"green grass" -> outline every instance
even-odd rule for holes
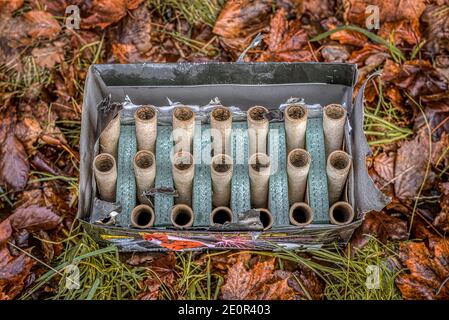
[[[385,46],[389,50],[392,57],[397,63],[399,63],[406,60],[405,56],[400,49],[396,47],[391,39],[387,41],[383,38],[363,28],[357,26],[351,25],[346,25],[344,26],[340,26],[316,36],[310,40],[311,42],[318,41],[324,39],[337,32],[346,30],[351,31],[358,32],[364,35],[369,39],[374,42]]]
[[[282,252],[269,254],[275,256],[283,260],[288,260],[305,266],[311,268],[326,284],[324,295],[327,300],[394,300],[401,299],[401,295],[396,287],[394,282],[396,277],[400,271],[393,267],[397,259],[396,244],[390,244],[386,245],[381,243],[375,238],[371,238],[367,245],[363,249],[355,251],[351,254],[340,249],[329,250],[323,249],[300,252],[295,252],[283,250]],[[374,289],[367,286],[367,282],[371,273],[369,268],[378,268],[379,280],[379,287]]]
[[[184,1],[176,0],[148,0],[148,4],[150,8],[155,8],[160,15],[166,17],[169,7],[185,19],[191,26],[203,23],[213,27],[220,11],[225,2],[224,0],[182,0]]]
[[[102,248],[86,233],[81,232],[64,240],[65,249],[64,253],[56,259],[49,270],[37,279],[33,286],[22,295],[21,299],[31,299],[34,292],[48,285],[56,290],[50,299],[63,300],[100,300],[133,299],[143,288],[143,281],[149,273],[145,268],[132,267],[120,261],[119,254],[117,248],[113,246]],[[79,271],[79,277],[74,276],[75,273],[71,266],[75,266]]]
[[[174,280],[171,282],[159,277],[158,273],[148,268],[129,266],[121,261],[116,247],[110,246],[101,249],[91,237],[82,231],[74,236],[69,236],[64,242],[66,251],[54,261],[47,272],[40,276],[33,285],[21,298],[30,299],[36,291],[47,285],[56,289],[49,299],[133,299],[144,289],[143,280],[148,277],[158,280],[160,284],[159,299],[170,299],[214,300],[219,298],[222,285],[225,281],[224,277],[215,270],[212,261],[213,256],[224,254],[224,252],[211,252],[201,259],[201,263],[197,260],[198,254],[192,252],[176,253],[176,264],[173,270]],[[364,248],[350,254],[337,248],[331,250],[323,249],[315,250],[291,251],[280,248],[280,252],[250,252],[256,255],[274,257],[278,259],[281,270],[286,260],[310,268],[323,280],[326,286],[324,293],[325,299],[334,300],[352,300],[356,299],[373,300],[383,300],[400,299],[401,297],[394,283],[396,277],[401,270],[397,267],[397,249],[395,244],[384,245],[373,237]],[[79,267],[79,289],[67,288],[68,279],[65,271],[71,264]],[[379,268],[379,288],[369,288],[366,284],[369,275],[369,265]],[[296,279],[305,292],[306,298],[310,297],[305,286],[300,280]]]

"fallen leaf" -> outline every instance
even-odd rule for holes
[[[38,140],[42,132],[41,124],[34,117],[30,117],[26,116],[16,123],[14,130],[15,135],[20,141],[23,145],[25,149],[28,154],[32,154],[35,147],[34,145]]]
[[[449,96],[448,98],[440,99],[436,101],[431,101],[425,102],[425,107],[424,112],[426,117],[426,121],[421,112],[415,119],[415,130],[426,125],[427,120],[431,129],[433,133],[433,137],[435,140],[439,140],[444,132],[449,132]]]
[[[50,209],[36,205],[29,205],[31,206],[17,208],[11,216],[9,217],[11,225],[15,230],[25,229],[30,232],[42,230],[48,230],[56,228],[61,223],[61,218]]]
[[[31,53],[34,58],[35,58],[36,62],[40,67],[44,68],[51,69],[58,63],[62,62],[64,59],[64,52],[63,48],[54,46],[48,46],[43,48],[34,48]]]
[[[12,230],[11,225],[9,219],[6,219],[1,222],[0,223],[0,246],[1,246],[7,242],[11,236],[12,234]]]
[[[395,164],[395,173],[394,190],[397,197],[402,200],[414,200],[414,198],[417,194],[426,175],[426,170],[429,159],[429,139],[427,130],[420,130],[420,132],[411,140],[403,142],[397,152]],[[434,182],[435,175],[430,169],[426,181],[426,185],[423,190],[425,190]]]
[[[433,53],[440,53],[445,51],[449,51],[449,10],[447,10],[447,2],[446,5],[436,5],[432,4],[427,6],[422,16],[422,20],[426,26],[424,34],[426,39],[425,47]]]
[[[409,94],[413,97],[429,95],[446,92],[448,88],[448,85],[444,77],[426,60],[416,60],[408,61],[401,65],[397,64],[391,60],[387,60],[384,66],[382,76],[382,80],[388,83],[392,83],[400,88],[407,90]]]
[[[343,0],[344,12],[344,17],[347,22],[359,25],[365,27],[367,18],[373,13],[369,11],[367,14],[367,6],[377,6],[379,9],[379,17],[380,23],[404,20],[408,20],[419,19],[425,8],[425,0],[392,0],[388,1],[380,0]]]
[[[388,241],[400,241],[407,240],[409,235],[408,232],[408,225],[407,221],[383,212],[370,212],[366,214],[362,224],[354,233],[351,239],[351,246],[358,249],[363,248],[369,241],[372,235],[376,235],[377,238],[384,243]]]
[[[449,232],[449,182],[444,182],[446,183],[440,183],[439,187],[441,194],[439,203],[441,208],[440,212],[434,220],[433,224],[440,229],[445,232]]]
[[[378,33],[379,36],[387,40],[387,41],[391,39],[396,46],[400,46],[405,44],[412,45],[416,45],[421,42],[421,37],[419,21],[417,18],[413,20],[405,20],[394,22],[386,22],[381,24],[381,27]]]
[[[10,0],[6,1],[0,1],[0,11],[2,12],[6,12],[10,13],[18,9],[23,6],[24,2],[24,0]]]
[[[136,300],[157,300],[159,296],[161,284],[161,282],[159,279],[149,278],[143,282],[144,288],[140,294],[136,296]]]
[[[292,273],[289,277],[288,284],[295,292],[296,299],[303,299],[322,300],[324,296],[325,284],[317,274],[309,268],[299,265],[297,270]]]
[[[398,275],[396,279],[396,284],[401,292],[404,299],[425,299],[430,300],[449,299],[449,281],[446,280],[449,278],[449,241],[445,239],[435,237],[428,240],[428,245],[424,242],[406,242],[400,244],[399,258],[401,262],[408,270]]]
[[[0,147],[0,185],[4,187],[6,190],[17,191],[23,190],[27,183],[29,171],[30,169],[25,150],[21,142],[10,132]]]
[[[81,27],[87,29],[98,27],[104,29],[110,25],[122,19],[126,15],[126,11],[135,9],[145,0],[95,0],[87,2],[81,8],[82,13],[86,16],[81,19]]]
[[[299,20],[294,20],[290,22],[287,22],[287,18],[288,12],[283,8],[277,11],[270,24],[270,32],[268,40],[268,50],[264,51],[257,61],[283,61],[287,62],[302,61],[313,61],[314,59],[313,55],[307,46],[308,38],[306,31],[302,28]]]
[[[33,38],[41,38],[54,39],[59,33],[61,29],[59,23],[53,18],[52,13],[36,10],[26,12],[23,16],[28,23],[29,28],[27,30],[27,34]]]
[[[29,256],[22,254],[16,257],[11,256],[5,244],[0,247],[0,300],[12,300],[21,292],[24,286],[26,278],[29,276],[31,269],[35,263]]]
[[[145,61],[148,59],[143,55],[152,48],[151,37],[152,24],[150,10],[144,5],[132,11],[131,15],[125,18],[125,21],[118,36],[118,43],[112,43],[112,56],[121,63],[136,63]]]
[[[395,154],[393,152],[387,153],[383,152],[378,155],[374,158],[373,166],[375,170],[380,177],[387,182],[393,181],[394,177]]]
[[[223,299],[228,300],[248,300],[261,299],[265,300],[274,299],[292,299],[294,296],[294,292],[288,285],[288,278],[283,279],[279,279],[274,276],[274,271],[275,257],[262,262],[256,262],[254,266],[248,270],[247,265],[251,257],[249,253],[242,253],[237,257],[237,262],[230,267],[224,284],[221,289]]]
[[[323,57],[326,62],[345,62],[349,59],[350,54],[348,50],[345,46],[341,45],[326,45],[322,47],[321,53]]]
[[[226,2],[217,19],[214,26],[213,31],[216,35],[220,36],[220,40],[228,47],[239,52],[244,50],[249,44],[254,36],[263,30],[268,23],[273,2],[272,0],[263,0],[259,1],[245,0],[231,0]]]
[[[336,1],[334,0],[310,0],[306,1],[301,1],[301,3],[303,7],[303,11],[304,11],[310,15],[314,20],[320,20],[327,17],[334,15],[335,11]]]

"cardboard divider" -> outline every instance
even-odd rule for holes
[[[172,130],[172,126],[158,126],[157,130],[156,151],[155,158],[156,156],[156,167],[155,188],[168,187],[173,187],[173,183],[171,163],[170,155],[173,143],[171,138]],[[171,225],[170,218],[170,213],[174,204],[174,200],[173,196],[159,193],[154,196],[154,206],[156,218],[155,219],[155,226],[167,226]]]
[[[210,136],[206,134],[203,134],[202,129],[209,133],[210,125],[196,125],[193,142],[195,165],[195,172],[193,184],[192,199],[192,204],[195,217],[193,226],[209,226],[209,216],[212,211],[212,188],[210,168],[210,153],[211,149]]]
[[[248,141],[247,122],[233,122],[232,126],[233,130],[232,135],[232,151],[234,167],[233,168],[233,174],[231,182],[231,209],[233,213],[234,222],[238,220],[238,214],[251,209],[251,205],[250,182],[248,170]]]
[[[121,212],[117,217],[118,224],[124,227],[128,227],[130,224],[130,216],[131,212],[136,205],[136,196],[137,190],[135,178],[132,161],[137,151],[137,145],[135,131],[135,124],[122,124],[120,128],[120,135],[118,145],[117,178],[116,197],[116,201],[121,203],[122,208]]]
[[[308,178],[308,194],[309,206],[313,209],[314,215],[313,224],[329,224],[329,219],[328,215],[329,209],[328,194],[325,151],[322,112],[321,114],[313,117],[309,116],[306,131],[306,148],[311,156],[311,163]]]

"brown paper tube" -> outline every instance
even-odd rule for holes
[[[254,209],[260,212],[260,220],[263,226],[263,229],[266,230],[271,228],[274,222],[274,219],[272,214],[268,209],[262,208],[257,208],[259,209]]]
[[[269,112],[265,107],[259,106],[255,106],[250,108],[247,112],[248,133],[249,141],[249,156],[251,156],[255,153],[267,153],[267,139],[269,124],[268,120],[265,118],[265,114]]]
[[[268,189],[271,166],[269,157],[265,154],[259,153],[255,153],[250,157],[249,162],[250,190],[251,188],[251,201],[252,207],[265,208],[267,207],[268,197]]]
[[[329,204],[331,205],[338,201],[342,194],[350,169],[352,161],[350,157],[346,152],[342,151],[333,151],[329,156],[327,160],[327,176],[329,199]]]
[[[108,153],[114,156],[114,158],[117,158],[118,142],[120,134],[120,113],[118,113],[108,124],[101,134],[99,140],[101,153]]]
[[[337,202],[330,207],[329,212],[329,219],[332,224],[341,225],[349,224],[353,220],[355,215],[352,207],[349,203],[342,201],[341,202]]]
[[[325,145],[326,156],[336,150],[340,150],[342,148],[344,132],[344,127],[346,119],[346,111],[341,105],[337,104],[331,104],[324,107],[323,114],[323,125]]]
[[[226,107],[220,106],[213,109],[210,120],[211,125],[212,147],[214,155],[221,154],[230,154],[231,150],[230,139],[232,128],[232,114],[230,110]]]
[[[150,151],[142,150],[137,152],[133,160],[133,164],[136,181],[137,187],[137,197],[140,203],[145,204],[151,204],[148,200],[142,193],[149,190],[153,185],[155,177],[156,171],[156,163],[154,154]]]
[[[175,198],[175,203],[180,204],[185,204],[191,207],[192,201],[192,191],[194,172],[194,166],[193,157],[190,152],[181,151],[175,154],[173,161],[172,168],[173,179],[175,188],[178,192],[179,196]]]
[[[310,206],[303,202],[296,202],[290,207],[289,214],[289,219],[291,224],[298,226],[304,226],[310,224],[313,220],[313,210]]]
[[[153,226],[155,219],[155,215],[153,210],[150,206],[143,204],[137,206],[132,210],[131,217],[131,224],[133,227],[140,228],[148,228]]]
[[[287,107],[284,112],[285,125],[286,139],[287,151],[288,153],[294,149],[298,149],[299,148],[303,149],[305,145],[305,135],[307,123],[307,119],[308,113],[307,108],[303,105],[298,104],[294,104]]]
[[[136,127],[136,131],[137,145],[138,150],[148,150],[154,153],[155,148],[155,144],[157,133],[157,111],[155,107],[151,105],[146,105],[138,108],[134,115]]]
[[[188,107],[184,106],[179,106],[174,109],[172,116],[173,128],[174,132],[173,133],[175,146],[174,147],[174,152],[184,151],[188,152],[192,152],[193,146],[193,139],[195,123],[195,115],[192,109]]]
[[[232,212],[230,208],[228,207],[221,206],[216,208],[211,212],[210,217],[210,225],[212,226],[216,224],[224,224],[227,222],[232,222]]]
[[[174,206],[173,205],[170,218],[173,225],[174,226],[178,228],[185,228],[190,227],[193,225],[194,219],[194,213],[190,206],[183,204],[178,204]]]
[[[99,193],[101,199],[105,201],[114,202],[116,195],[116,190],[117,172],[116,163],[114,158],[111,154],[103,153],[96,156],[94,160],[93,165],[94,173]]]
[[[303,149],[293,149],[289,154],[287,163],[288,185],[288,193],[290,206],[294,203],[303,201],[307,184],[308,173],[310,168],[311,161],[311,157],[310,153]]]
[[[228,155],[220,154],[213,157],[211,163],[211,172],[212,188],[213,192],[212,199],[213,206],[217,207],[224,206],[229,206],[231,194],[231,182],[233,171],[233,162],[232,158]]]

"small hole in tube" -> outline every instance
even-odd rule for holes
[[[270,226],[272,222],[272,218],[269,212],[268,212],[264,210],[260,210],[260,220],[264,228],[264,229],[270,227]]]
[[[252,120],[261,121],[265,119],[265,117],[264,116],[267,111],[265,108],[261,107],[254,107],[249,111],[249,115]]]
[[[347,154],[341,151],[336,151],[338,152],[333,152],[330,156],[330,162],[331,166],[339,170],[342,170],[348,167],[350,163],[350,162],[349,158]]]
[[[295,221],[302,224],[305,223],[307,223],[309,219],[309,212],[305,207],[299,206],[293,210],[292,216]]]
[[[95,161],[95,167],[101,172],[106,172],[110,171],[113,167],[114,165],[114,161],[111,155],[107,154],[98,155]]]
[[[141,120],[148,120],[152,119],[155,115],[155,112],[153,108],[148,106],[144,106],[137,109],[136,114],[137,114],[137,118]]]
[[[221,209],[214,212],[212,221],[216,224],[223,224],[227,222],[231,222],[232,221],[232,217],[231,213],[227,210],[223,209]]]
[[[145,226],[149,224],[151,220],[152,216],[152,215],[148,210],[142,209],[136,213],[136,224],[140,226]]]
[[[179,211],[177,211],[174,217],[174,221],[177,225],[182,226],[188,225],[191,220],[191,212],[185,209],[179,209]]]
[[[231,112],[226,108],[222,107],[217,107],[219,108],[215,108],[212,112],[212,116],[215,120],[220,121],[224,121],[228,120],[231,116]]]
[[[291,152],[290,157],[290,163],[295,167],[300,168],[306,166],[309,162],[310,159],[308,153],[304,150],[295,150]]]
[[[190,108],[186,107],[179,107],[175,109],[174,114],[175,118],[182,121],[186,121],[192,119],[194,115],[193,111]]]
[[[288,107],[287,112],[287,113],[290,118],[291,118],[296,120],[304,117],[306,113],[304,107],[299,105],[295,105]]]
[[[335,105],[330,105],[325,107],[325,112],[328,117],[332,119],[337,120],[343,118],[345,114],[345,110],[341,105],[333,104]]]

